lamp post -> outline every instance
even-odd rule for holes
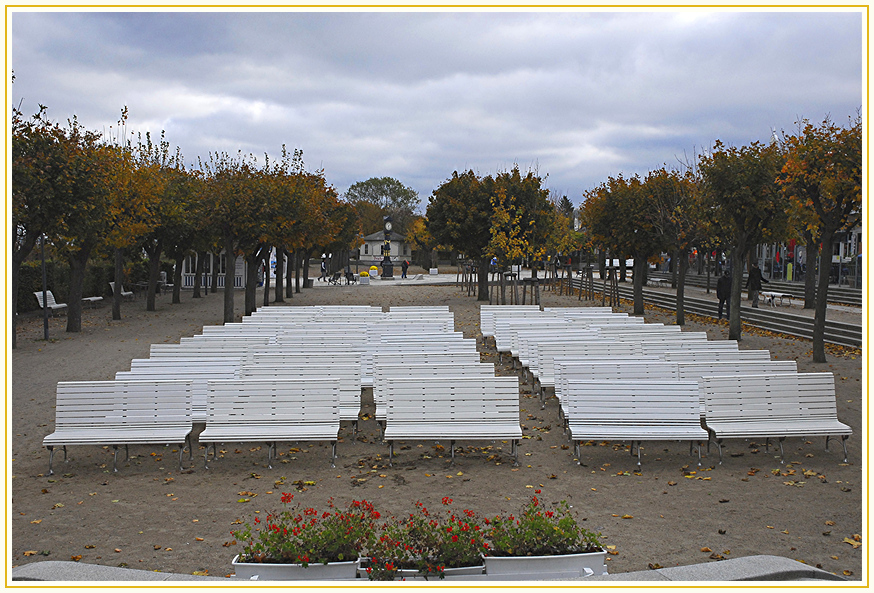
[[[47,300],[47,277],[45,259],[45,235],[40,236],[41,252],[42,289],[43,316],[44,338],[47,342],[49,339],[49,328]]]

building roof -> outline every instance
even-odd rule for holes
[[[379,231],[363,237],[365,241],[384,241],[385,237],[384,231]],[[394,231],[391,231],[390,238],[391,241],[400,242],[406,242],[405,236],[398,233]]]

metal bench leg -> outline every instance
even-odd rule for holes
[[[514,456],[514,466],[518,466],[519,465],[518,460],[518,441],[514,439],[512,442],[512,449]]]
[[[842,436],[842,445],[844,454],[844,458],[843,462],[848,464],[848,456],[846,442],[848,438],[847,434],[846,436]]]
[[[336,453],[337,441],[332,441],[332,451],[331,468],[335,468]]]
[[[719,458],[719,462],[720,466],[723,462],[723,460],[722,447],[721,440],[716,440],[717,447],[718,447]]]
[[[268,468],[272,470],[272,462],[275,452],[275,442],[267,442],[268,448]]]
[[[204,469],[209,469],[208,467],[209,453],[209,447],[210,447],[209,443],[207,443],[205,451],[204,464]],[[214,457],[214,459],[217,453],[216,443],[212,443]]]
[[[389,441],[389,467],[393,466],[392,462],[393,456],[393,441]]]
[[[455,461],[454,446],[454,440],[450,440],[451,460],[451,465],[454,465]]]
[[[48,446],[49,452],[50,450],[49,470],[48,475],[53,475],[54,473],[52,467],[53,461],[54,447],[52,446]]]
[[[113,459],[113,472],[117,474],[117,461],[118,447],[117,445],[113,445],[114,454]]]
[[[780,436],[779,441],[781,456],[781,464],[784,464],[785,462],[783,444],[783,440],[784,442],[785,437],[781,437]]]
[[[638,470],[640,470],[642,466],[641,461],[641,446],[642,442],[638,440],[637,453],[637,460]],[[633,449],[633,440],[632,442],[632,451]]]
[[[698,464],[699,468],[702,465],[701,460],[701,445],[700,440],[697,444],[698,460]],[[692,443],[690,440],[690,448],[691,450]]]

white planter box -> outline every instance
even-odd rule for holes
[[[352,580],[357,578],[358,560],[347,562],[339,562],[324,564],[310,563],[306,568],[299,564],[243,563],[238,561],[240,556],[235,556],[232,562],[235,570],[236,579],[267,581],[306,580]]]
[[[433,275],[437,275],[439,272],[438,268],[430,268],[430,274]]]
[[[360,277],[359,282],[363,285],[369,285],[370,281],[370,277]]]
[[[518,575],[520,579],[527,575],[533,577],[538,574],[537,579],[556,579],[585,577],[591,574],[600,575],[607,575],[606,556],[606,551],[553,556],[531,556],[509,557],[484,556],[486,575],[493,576],[501,576]]]

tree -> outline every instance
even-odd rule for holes
[[[667,171],[664,167],[650,173],[645,180],[644,187],[648,200],[654,208],[653,227],[662,237],[673,253],[678,264],[678,274],[676,308],[676,323],[681,326],[685,324],[684,309],[684,296],[685,280],[688,269],[689,256],[693,247],[697,246],[706,235],[702,219],[700,188],[700,181],[690,168],[682,175],[675,171]]]
[[[743,274],[743,263],[754,246],[778,231],[786,222],[785,202],[781,200],[776,177],[782,166],[780,150],[776,144],[764,145],[757,142],[740,148],[728,147],[717,141],[711,154],[700,156],[699,169],[702,177],[705,205],[709,214],[731,239],[731,263],[732,279],[731,312],[729,323],[729,339],[737,340],[741,339],[742,328],[740,314],[741,293]]]
[[[482,180],[471,170],[460,174],[456,171],[432,193],[427,210],[427,229],[437,244],[446,245],[464,253],[467,257],[478,260],[478,301],[488,301],[488,267],[490,254],[487,250],[491,240],[490,226],[493,210],[489,194],[484,190]]]
[[[824,340],[828,285],[831,265],[832,245],[837,232],[855,227],[861,221],[862,207],[862,118],[858,115],[844,127],[839,127],[827,118],[817,127],[803,119],[801,133],[787,138],[787,157],[779,178],[783,194],[788,197],[795,209],[815,213],[815,219],[808,219],[805,229],[814,237],[818,237],[822,245],[819,255],[819,275],[817,284],[813,336],[813,362],[826,362]]]
[[[64,212],[74,197],[69,188],[69,155],[73,148],[72,141],[61,127],[46,118],[46,107],[41,105],[38,113],[28,119],[17,107],[12,111],[12,195],[11,272],[12,348],[16,347],[16,318],[20,268],[22,263],[33,250],[39,239],[45,235],[53,235],[61,223]]]
[[[420,202],[417,192],[411,187],[403,185],[399,180],[389,177],[373,178],[358,182],[349,187],[344,196],[346,201],[354,206],[359,213],[362,229],[365,234],[376,232],[382,228],[383,216],[388,215],[392,217],[395,232],[404,234],[414,218]]]
[[[574,231],[575,208],[573,204],[566,195],[560,198],[556,205],[557,210],[564,218],[570,230]]]
[[[111,208],[112,168],[114,149],[110,145],[100,142],[100,134],[86,130],[74,117],[69,123],[67,134],[70,151],[67,156],[69,165],[67,172],[71,199],[64,209],[62,221],[51,239],[56,249],[66,257],[70,267],[70,285],[68,299],[66,332],[81,332],[82,300],[86,266],[92,252],[106,237],[110,229],[112,220],[109,214]]]

